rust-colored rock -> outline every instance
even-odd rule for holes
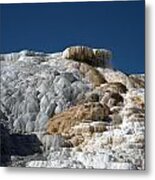
[[[102,121],[103,119],[109,115],[110,111],[108,107],[99,103],[85,103],[85,104],[72,107],[68,110],[59,114],[55,115],[54,117],[49,120],[47,132],[50,134],[68,134],[72,127],[79,124],[81,122],[85,119],[86,120]]]
[[[95,86],[100,86],[100,85],[105,83],[107,82],[102,74],[100,74],[100,73],[96,68],[89,65],[85,63],[81,63],[80,66],[79,71],[80,69],[80,71],[87,80]]]

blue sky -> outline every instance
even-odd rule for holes
[[[145,49],[144,40],[145,42],[144,33],[145,35],[144,26],[145,26],[144,19],[145,14],[144,7],[144,0],[139,1],[113,2],[105,2],[61,3],[24,4],[6,4],[0,5],[1,19],[1,25],[0,32],[1,36],[0,47],[0,53],[19,51],[23,49],[29,49],[37,51],[52,52],[62,51],[65,48],[72,45],[85,45],[97,48],[106,48],[112,50],[113,54],[112,62],[115,68],[119,69],[127,73],[144,73],[144,63]]]

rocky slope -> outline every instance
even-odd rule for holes
[[[1,166],[47,167],[60,168],[86,168],[109,169],[144,169],[145,151],[145,120],[144,83],[144,75],[141,74],[127,75],[120,71],[112,68],[111,63],[112,53],[104,49],[94,49],[82,46],[68,47],[64,52],[47,54],[43,53],[24,50],[18,53],[0,54],[1,66],[1,109],[0,113],[1,121]]]

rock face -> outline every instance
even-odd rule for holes
[[[10,149],[11,151],[10,144],[10,138],[9,133],[7,127],[4,126],[4,124],[0,124],[0,146],[1,150],[0,153],[1,151],[0,162],[0,166],[8,166],[10,163]]]
[[[108,107],[108,106],[97,103],[88,103],[81,105],[72,107],[68,110],[64,112],[60,113],[52,118],[50,120],[47,131],[50,134],[56,133],[61,134],[69,133],[69,130],[74,126],[84,120],[103,121],[104,119],[104,118],[108,117],[110,111]]]
[[[18,53],[0,54],[1,66],[1,108],[0,113],[1,123],[1,166],[40,167],[67,168],[86,168],[109,169],[144,169],[145,161],[145,136],[145,121],[144,82],[144,75],[139,74],[129,75],[125,74],[121,71],[112,69],[110,61],[111,57],[111,51],[103,49],[95,49],[83,46],[74,46],[66,49],[62,52],[58,53],[48,54],[25,50]]]
[[[73,46],[64,50],[63,54],[63,58],[75,60],[81,62],[85,62],[91,65],[96,66],[106,67],[110,67],[110,61],[112,57],[112,53],[108,50],[104,49],[93,49],[89,47],[85,46]]]

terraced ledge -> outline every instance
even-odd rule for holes
[[[128,75],[118,70],[112,68],[111,62],[112,54],[110,50],[92,48],[84,46],[74,46],[66,48],[63,52],[50,53],[49,54],[25,50],[18,52],[0,55],[1,67],[1,108],[0,112],[1,128],[0,134],[1,142],[1,166],[26,167],[42,167],[65,168],[82,168],[115,169],[136,169],[141,170],[145,168],[145,104],[144,97],[145,91],[144,87],[145,83],[145,76],[142,74],[132,74]]]

